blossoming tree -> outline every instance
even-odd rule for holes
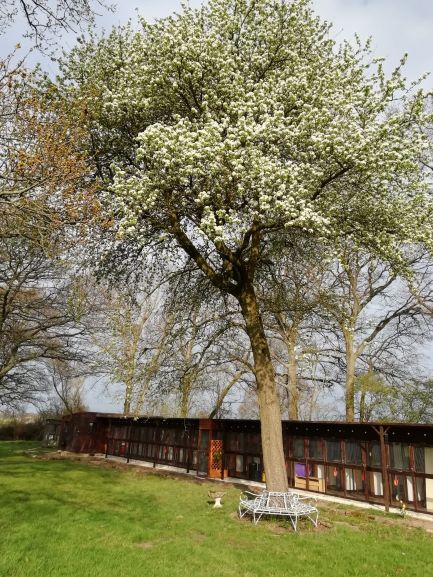
[[[257,271],[263,260],[263,251],[277,237],[298,228],[310,236],[337,246],[343,237],[401,266],[400,242],[432,243],[429,221],[432,211],[419,161],[426,148],[424,96],[417,84],[406,86],[399,67],[387,78],[380,63],[372,60],[368,45],[343,43],[339,48],[329,36],[329,27],[315,16],[307,0],[212,0],[197,11],[185,6],[180,14],[149,24],[142,21],[138,31],[129,26],[114,31],[105,39],[82,42],[64,65],[64,85],[68,94],[87,102],[91,150],[100,176],[106,183],[106,199],[117,218],[119,242],[132,242],[143,246],[159,237],[179,247],[214,286],[238,302],[252,349],[260,410],[263,457],[268,490],[287,490],[287,477],[283,449],[280,411],[272,363],[257,294]]]

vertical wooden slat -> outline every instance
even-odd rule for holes
[[[414,448],[412,444],[410,444],[409,447],[409,465],[411,472],[412,483],[413,487],[414,503],[414,507],[417,512],[419,510],[418,505],[417,486],[415,474],[415,468]]]
[[[340,471],[340,480],[342,480],[343,489],[344,495],[347,499],[346,478],[346,453],[345,440],[341,438],[340,443],[340,449],[341,461],[342,465]]]
[[[388,513],[390,504],[390,491],[388,470],[389,466],[388,464],[387,453],[385,443],[385,433],[383,425],[380,425],[379,430],[380,443],[381,451],[381,456],[382,472],[384,492],[385,509]]]

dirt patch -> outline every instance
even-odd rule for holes
[[[361,526],[360,525],[356,525],[348,522],[342,521],[334,521],[334,525],[343,527],[347,527],[355,531],[359,531],[361,530]]]
[[[199,532],[191,534],[191,538],[196,542],[202,542],[206,541],[208,537],[205,533],[200,533]]]
[[[287,523],[284,527],[284,525],[273,522],[269,522],[268,521],[267,526],[271,533],[275,535],[281,535],[285,534],[289,531],[287,530],[292,530],[291,526],[287,525]]]
[[[344,515],[347,516],[359,518],[365,518],[365,512],[362,510],[351,510],[347,511],[344,511]],[[369,514],[368,518],[371,519],[371,517]]]
[[[154,547],[154,543],[150,542],[142,542],[144,543],[139,543],[135,545],[136,547],[141,549],[146,550],[150,549]]]
[[[262,517],[256,526],[265,527],[272,535],[277,536],[291,534],[295,533],[292,525],[289,519],[281,517],[277,520],[271,517]],[[314,527],[310,521],[306,519],[300,519],[298,525],[298,532],[302,533],[323,532],[328,531],[333,528],[333,525],[327,521],[321,521],[319,517],[318,528]],[[240,519],[238,513],[233,511],[229,514],[230,518],[241,524],[254,526],[251,516],[247,515]]]
[[[396,514],[374,514],[370,509],[364,509],[346,508],[340,504],[335,504],[328,502],[318,502],[318,506],[321,516],[328,520],[336,525],[348,525],[355,529],[360,529],[368,525],[376,524],[390,526],[396,526],[411,529],[422,529],[433,535],[433,521],[419,519],[409,516],[402,517]],[[349,521],[353,518],[353,524]]]
[[[403,519],[399,520],[395,520],[391,519],[396,525],[398,521],[399,526],[403,524],[412,528],[417,528],[424,529],[428,533],[433,534],[433,522],[428,521],[420,519],[410,517],[406,517]]]

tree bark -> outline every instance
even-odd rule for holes
[[[353,338],[352,334],[347,333],[345,334],[346,348],[346,390],[345,394],[346,414],[346,419],[349,423],[354,421],[355,405],[355,377],[356,355],[353,349]]]
[[[127,392],[124,399],[123,414],[125,416],[129,416],[131,411],[131,401],[130,394]]]
[[[191,377],[187,374],[181,380],[181,404],[180,402],[181,407],[180,416],[185,419],[188,415],[191,389]]]
[[[298,370],[296,352],[296,328],[291,328],[287,344],[288,352],[288,359],[289,363],[288,368],[288,415],[290,420],[299,420],[299,402],[298,381],[297,376]]]
[[[361,390],[360,401],[360,422],[365,422],[366,420],[366,391],[364,388]]]
[[[269,348],[257,302],[256,296],[252,285],[248,285],[243,288],[238,297],[246,327],[246,331],[250,340],[254,361],[255,375],[257,387],[260,414],[263,461],[266,478],[267,490],[284,492],[288,490],[288,483],[283,446],[280,403],[278,397],[274,371]]]

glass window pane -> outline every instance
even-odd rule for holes
[[[345,445],[346,455],[346,463],[355,464],[362,464],[362,457],[361,446],[359,442],[351,441],[346,441]]]
[[[309,444],[309,455],[310,459],[321,460],[323,460],[323,444],[321,439],[310,439]]]
[[[341,461],[341,450],[340,441],[338,440],[328,440],[326,441],[327,453],[327,460],[330,461]]]
[[[304,439],[299,437],[293,439],[293,456],[297,458],[304,458]]]
[[[369,442],[367,457],[367,461],[369,466],[376,467],[381,467],[381,456],[380,443],[376,441]]]
[[[418,505],[424,508],[426,507],[426,480],[423,478],[416,478],[416,483],[417,499]]]
[[[415,470],[418,472],[425,472],[425,452],[424,447],[414,447],[414,452]]]
[[[305,463],[295,463],[295,475],[299,477],[305,477],[306,475],[306,467]]]
[[[383,492],[383,487],[382,472],[368,472],[369,491],[369,495],[375,497],[382,497],[384,493]]]
[[[203,430],[201,431],[200,442],[200,448],[203,449],[207,449],[209,441],[209,431],[207,430]]]
[[[242,473],[244,470],[244,462],[243,455],[236,455],[236,469],[235,467],[236,472]]]
[[[364,494],[364,472],[358,469],[345,468],[345,480],[346,492],[359,493]]]
[[[335,466],[328,466],[326,473],[326,483],[328,490],[335,491],[342,491],[342,468]]]
[[[403,470],[409,470],[409,445],[400,443],[392,443],[389,445],[390,449],[390,456],[391,468]]]

